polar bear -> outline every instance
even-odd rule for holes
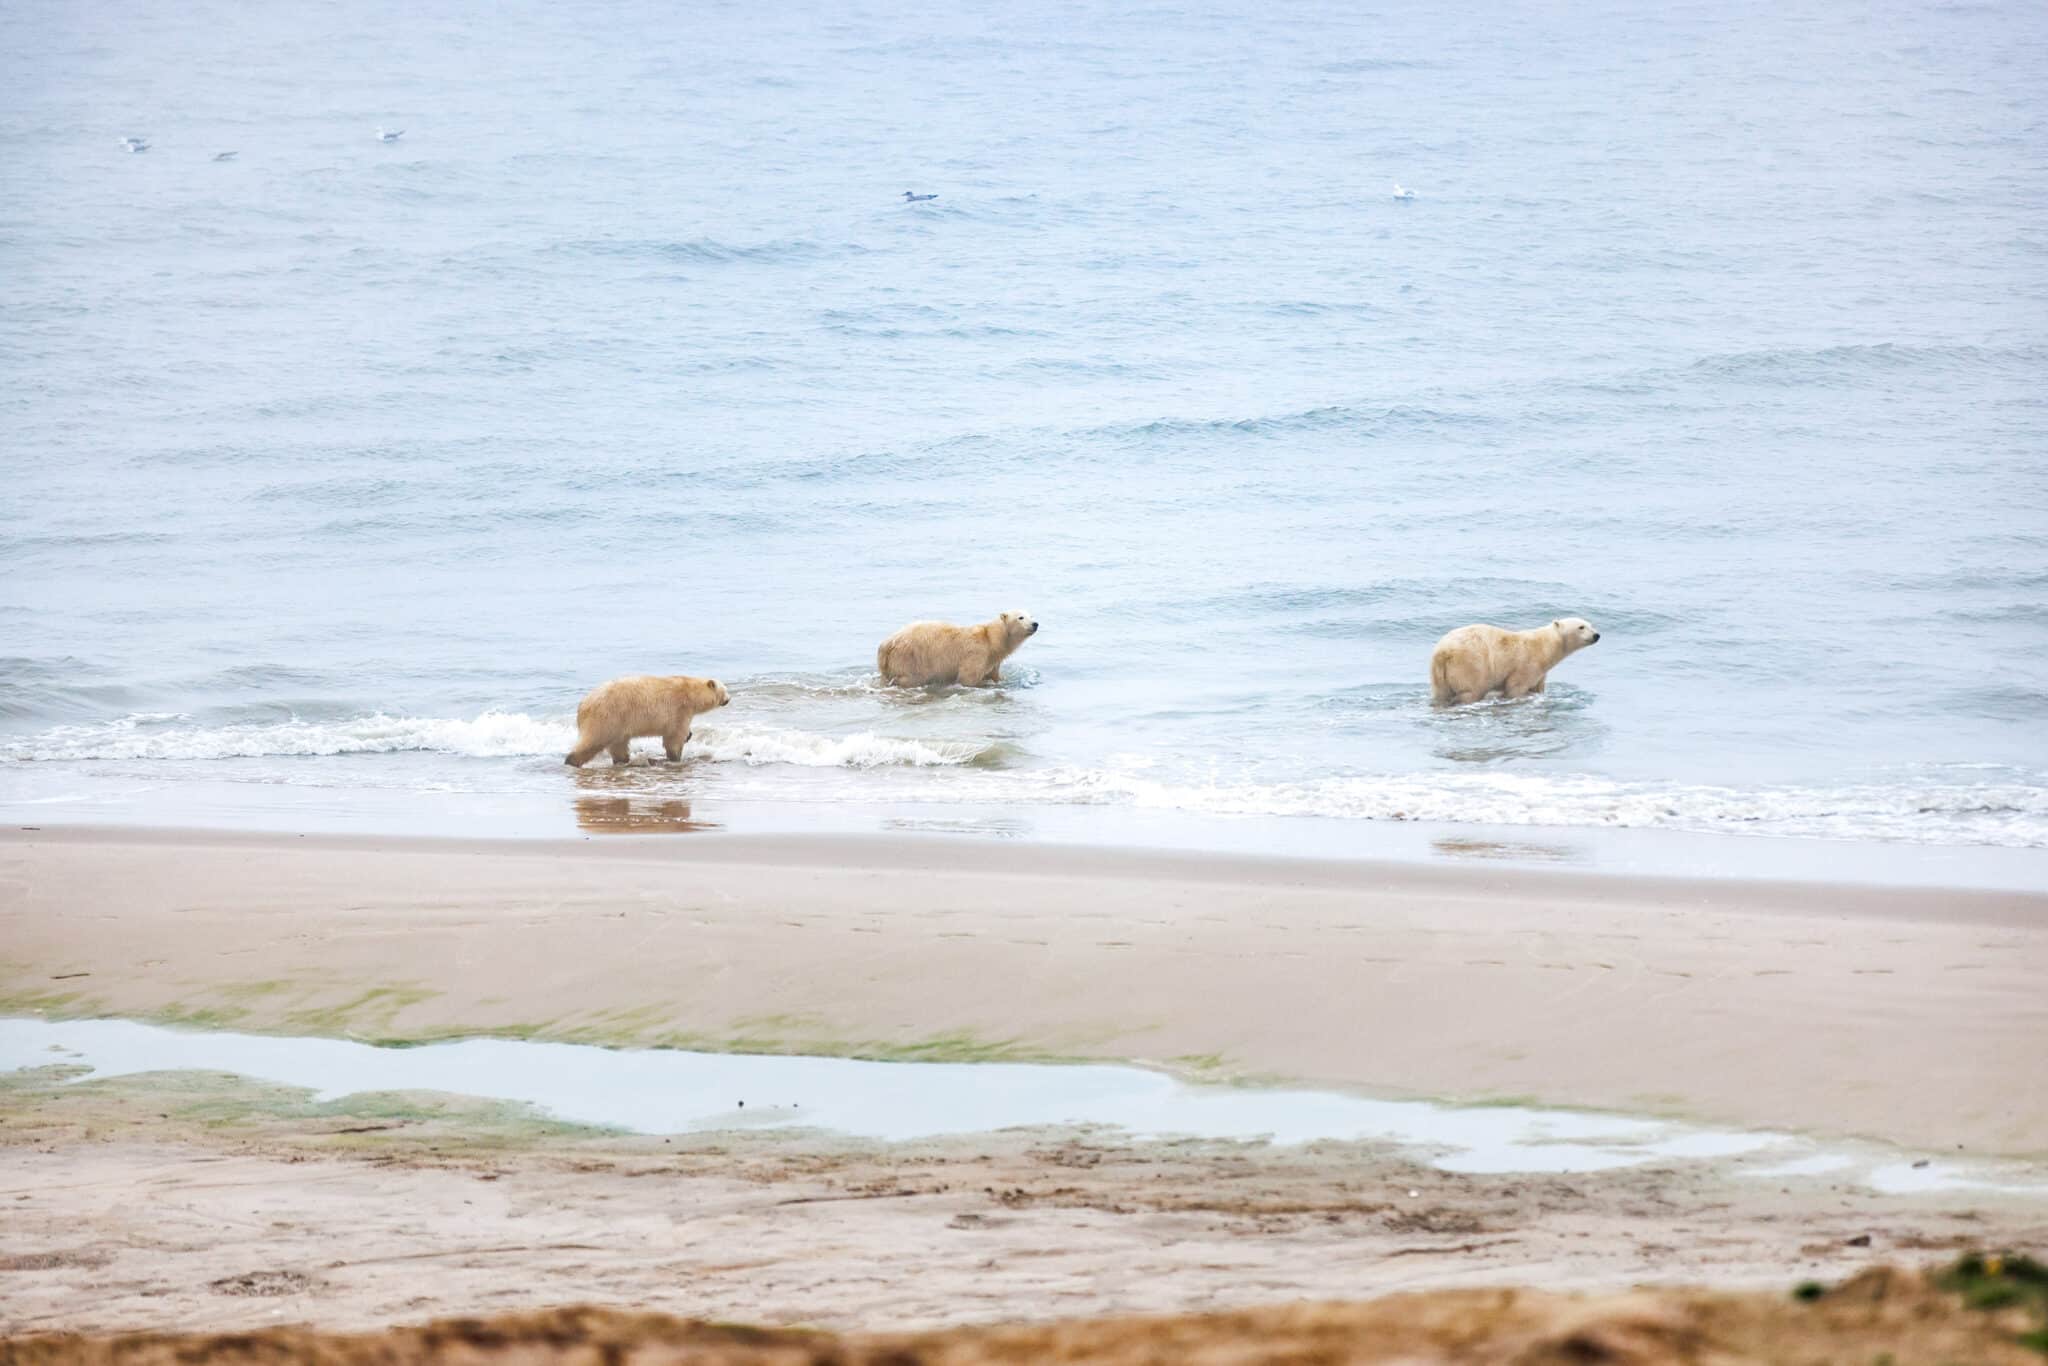
[[[1568,616],[1531,630],[1515,631],[1484,624],[1467,625],[1447,633],[1436,645],[1430,662],[1434,705],[1477,702],[1496,690],[1511,699],[1544,690],[1546,674],[1567,656],[1601,639],[1600,633],[1582,618]]]
[[[955,683],[966,686],[1000,682],[1000,665],[1040,627],[1026,612],[1003,612],[999,617],[977,626],[963,627],[936,621],[921,621],[905,626],[883,642],[877,650],[877,665],[885,683],[901,686]]]
[[[621,677],[600,685],[584,697],[577,710],[578,738],[575,748],[566,756],[565,763],[579,767],[607,748],[615,766],[627,763],[632,738],[661,736],[667,760],[678,761],[690,735],[694,716],[730,703],[727,689],[716,679],[687,676],[636,676]]]

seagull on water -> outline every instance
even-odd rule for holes
[[[211,160],[217,163],[231,161],[239,154],[235,151],[232,150],[216,153]]]
[[[131,153],[140,153],[148,150],[150,145],[147,138],[132,136],[121,138],[120,144],[127,151]]]
[[[377,137],[380,142],[387,144],[394,143],[404,135],[405,130],[387,131],[380,125],[377,130]]]
[[[1412,189],[1404,189],[1398,182],[1394,182],[1393,191],[1393,198],[1397,200],[1415,200],[1416,192]]]
[[[906,202],[922,202],[934,200],[938,197],[936,193],[920,194],[906,189],[903,197]]]

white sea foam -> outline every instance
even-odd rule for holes
[[[956,767],[994,756],[996,746],[973,740],[921,740],[882,736],[869,730],[842,736],[829,736],[794,730],[736,726],[729,729],[700,729],[685,754],[714,760],[740,762],[751,765],[790,764],[811,767],[864,769],[900,765],[915,767]]]
[[[1701,832],[2037,847],[2048,847],[2048,789],[2017,783],[1735,787],[1623,781],[1583,774],[1433,772],[1335,777],[1296,783],[1260,784],[1162,779],[1143,772],[1070,768],[1042,775],[1066,800],[1207,814],[1472,823],[1519,826],[1657,828]]]
[[[753,798],[788,794],[717,770],[769,770],[779,766],[845,772],[837,786],[807,788],[808,798],[1039,805],[1095,805],[1225,816],[1462,823],[1531,827],[1606,827],[2011,847],[2048,847],[2048,787],[2023,781],[1922,779],[1863,784],[1726,786],[1620,780],[1588,774],[1494,770],[1351,774],[1263,784],[1180,772],[1155,756],[1135,756],[1101,766],[1033,766],[1010,759],[1005,745],[985,737],[911,738],[864,729],[839,734],[741,723],[697,728],[684,757],[709,766],[703,795]],[[557,759],[574,745],[573,719],[490,709],[470,719],[371,714],[337,721],[300,719],[207,726],[174,714],[138,714],[96,725],[63,726],[0,744],[0,758],[29,762],[194,761],[424,753],[479,759]],[[879,789],[854,774],[889,769],[900,775]],[[267,775],[295,782],[289,769]]]
[[[0,745],[0,757],[19,761],[208,760],[360,755],[429,752],[476,758],[555,757],[572,749],[577,732],[571,717],[536,717],[517,712],[489,710],[471,719],[404,717],[378,713],[337,721],[290,720],[220,726],[193,725],[177,714],[136,714],[98,725],[64,726]],[[934,767],[970,764],[994,752],[993,744],[975,741],[921,740],[889,737],[869,731],[835,736],[790,729],[744,726],[697,728],[687,752],[690,757],[752,765],[787,764],[807,767],[864,769],[895,765]]]
[[[185,717],[140,713],[102,724],[65,726],[0,744],[0,757],[32,761],[177,760],[325,756],[433,751],[476,757],[512,757],[565,751],[572,746],[576,731],[570,719],[542,720],[520,713],[491,710],[469,720],[391,716],[381,712],[340,721],[314,721],[293,717],[282,721],[214,726],[179,724]]]

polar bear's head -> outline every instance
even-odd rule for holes
[[[1027,613],[1014,611],[1006,611],[999,616],[998,620],[1013,647],[1035,633],[1038,628],[1038,622]]]
[[[713,692],[716,698],[716,705],[722,707],[729,704],[730,700],[729,692],[721,682],[715,679],[711,681]]]
[[[1564,652],[1568,654],[1597,642],[1602,634],[1583,618],[1568,617],[1554,620],[1550,626],[1559,633],[1564,647]]]

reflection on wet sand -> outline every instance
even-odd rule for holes
[[[583,830],[602,833],[680,833],[720,829],[720,822],[693,820],[691,803],[687,799],[671,796],[654,796],[613,793],[604,795],[588,793],[574,799],[577,825]]]
[[[1529,861],[1561,862],[1578,861],[1584,858],[1583,852],[1570,846],[1467,838],[1441,838],[1432,841],[1432,847],[1437,853],[1453,857]]]

